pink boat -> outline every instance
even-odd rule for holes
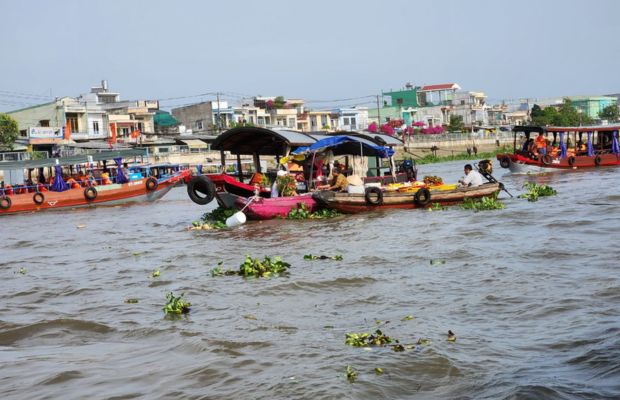
[[[248,219],[257,220],[265,220],[280,217],[285,218],[291,210],[298,207],[303,204],[309,212],[315,212],[320,208],[319,204],[312,198],[312,192],[294,196],[269,198],[255,197],[247,198],[237,197],[235,201],[235,207],[245,213]]]

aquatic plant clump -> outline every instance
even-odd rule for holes
[[[539,197],[551,196],[557,194],[557,191],[550,186],[546,185],[539,185],[535,183],[527,183],[522,186],[529,191],[520,195],[519,194],[519,198],[524,198],[531,202],[537,201]]]
[[[304,260],[321,260],[328,259],[338,261],[344,260],[342,255],[329,256],[323,255],[317,255],[307,254],[309,255],[304,255]]]
[[[194,221],[193,220],[191,230],[204,230],[219,229],[228,228],[225,222],[227,218],[231,217],[237,210],[233,208],[218,207],[210,212],[203,214],[200,220]]]
[[[262,261],[257,258],[255,259],[247,255],[244,261],[240,266],[238,270],[224,269],[223,266],[223,262],[219,262],[217,267],[213,268],[210,272],[211,276],[238,275],[246,277],[268,277],[272,275],[276,276],[287,272],[290,265],[289,263],[283,262],[279,256],[274,257],[272,261],[271,257],[266,256]]]
[[[336,217],[342,214],[335,210],[326,209],[322,209],[315,212],[310,212],[307,208],[305,204],[301,203],[296,207],[292,207],[285,219],[294,220],[317,219],[323,219]]]
[[[167,303],[164,305],[163,310],[165,314],[186,314],[190,312],[191,303],[184,300],[182,295],[177,297],[171,292],[166,295]]]
[[[356,347],[383,346],[392,343],[393,339],[383,334],[381,330],[377,329],[374,334],[366,333],[345,333],[345,344]]]
[[[499,201],[496,197],[484,197],[478,200],[476,199],[466,198],[461,205],[461,208],[466,209],[470,209],[475,211],[504,209],[505,205]]]

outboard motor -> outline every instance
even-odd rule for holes
[[[417,179],[417,168],[414,161],[410,159],[407,159],[402,162],[401,167],[401,171],[406,173],[408,182],[409,181],[416,181]]]

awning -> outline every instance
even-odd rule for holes
[[[203,140],[188,139],[186,140],[182,140],[183,143],[187,144],[189,148],[193,148],[197,149],[202,148],[208,148],[208,144],[202,141]]]

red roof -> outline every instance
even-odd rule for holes
[[[447,83],[449,84],[444,84],[428,85],[424,86],[419,90],[422,91],[434,91],[445,90],[460,89],[459,85],[455,83]]]

